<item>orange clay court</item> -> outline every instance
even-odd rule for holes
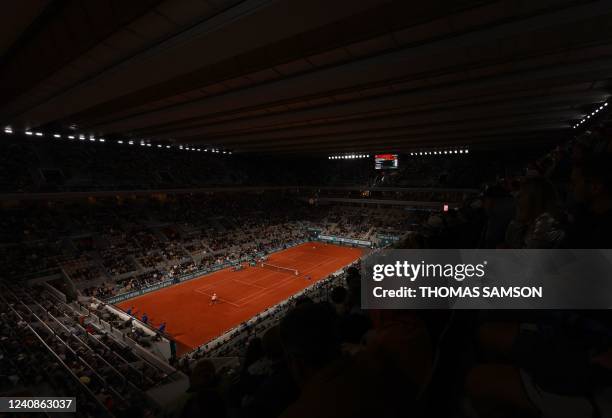
[[[166,330],[176,340],[178,355],[183,354],[211,340],[259,313],[279,303],[334,272],[358,259],[363,253],[362,249],[345,247],[317,242],[310,242],[268,255],[266,263],[298,270],[299,276],[290,271],[278,271],[260,267],[250,267],[237,271],[226,269],[121,302],[117,306],[124,310],[133,307],[134,314],[140,318],[146,312],[152,325],[156,326],[165,321],[167,325]],[[217,293],[218,303],[210,305],[212,293]],[[310,281],[304,276],[311,276]]]

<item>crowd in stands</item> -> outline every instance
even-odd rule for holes
[[[321,298],[299,298],[260,316],[232,331],[231,338],[205,346],[177,365],[190,375],[192,387],[164,416],[197,416],[205,411],[211,416],[270,417],[398,417],[402,416],[513,417],[612,417],[612,318],[608,311],[389,311],[362,310],[360,306],[360,272],[352,267],[344,278]],[[558,148],[511,176],[506,173],[484,189],[481,195],[466,200],[460,209],[422,214],[413,220],[417,226],[398,247],[403,248],[609,248],[612,237],[612,177],[609,142],[602,148],[600,138],[584,137]],[[214,359],[238,355],[239,365],[226,366]]]
[[[484,187],[481,194],[465,200],[459,209],[446,212],[423,214],[418,231],[409,235],[403,245],[410,248],[609,248],[612,237],[612,210],[611,195],[612,171],[610,167],[611,154],[609,142],[599,135],[587,135],[564,144],[513,173],[505,173]]]
[[[178,362],[178,367],[189,373],[192,386],[189,392],[166,409],[163,416],[198,416],[202,414],[215,417],[237,416],[242,417],[336,417],[405,416],[407,411],[414,411],[419,393],[426,383],[433,357],[430,345],[422,339],[426,334],[425,325],[416,319],[397,314],[373,318],[360,308],[360,277],[357,267],[350,267],[345,274],[320,283],[309,290],[232,331],[231,339],[220,343],[211,343]],[[241,363],[228,366],[214,360],[218,357],[239,356]]]
[[[41,287],[21,287],[3,280],[0,284],[1,291],[0,302],[0,343],[2,370],[2,393],[36,396],[47,394],[51,396],[76,396],[78,416],[89,417],[115,416],[120,417],[141,417],[152,416],[157,406],[145,393],[149,389],[172,382],[174,378],[143,357],[139,357],[130,347],[107,332],[95,321],[74,303],[69,305]]]
[[[354,266],[345,275],[314,286],[305,293],[258,316],[184,358],[172,361],[191,378],[189,390],[157,415],[167,417],[401,417],[405,416],[510,417],[612,417],[612,318],[608,311],[429,311],[363,310],[360,301],[362,276]],[[353,237],[367,238],[372,227],[406,233],[398,248],[609,248],[612,240],[612,146],[609,137],[592,134],[572,140],[515,172],[504,171],[477,196],[464,196],[459,209],[405,215],[405,211],[386,212],[355,207],[312,205],[281,195],[240,195],[225,199],[218,196],[196,195],[116,202],[96,201],[86,211],[81,204],[9,209],[2,220],[2,237],[12,237],[14,245],[2,245],[2,270],[16,276],[62,265],[67,259],[111,260],[123,255],[137,267],[137,274],[107,267],[121,262],[99,262],[105,271],[102,282],[85,290],[88,294],[103,298],[203,268],[238,260],[245,255],[268,251],[306,236],[309,227]],[[45,373],[59,372],[77,377],[66,381],[86,393],[85,412],[102,407],[122,415],[133,405],[147,404],[141,393],[131,386],[148,388],[167,377],[150,365],[144,370],[129,366],[135,354],[88,322],[81,323],[73,308],[59,304],[43,291],[32,291],[15,284],[4,286],[0,301],[0,348],[5,355],[0,360],[10,373],[0,383],[11,388],[23,381],[33,385],[43,380],[32,367],[34,360],[48,363]],[[143,343],[149,338],[124,321],[104,312],[105,318]],[[92,236],[91,245],[71,243],[71,236],[83,237],[85,230]],[[219,367],[216,358],[238,357],[237,365]],[[128,245],[112,247],[110,236],[124,236]],[[390,182],[402,185],[401,177],[415,175],[408,171]],[[109,247],[119,249],[105,257],[100,254]],[[22,356],[15,349],[22,344],[28,348]]]
[[[263,254],[306,239],[312,234],[312,229],[348,237],[375,238],[375,228],[387,232],[397,227],[394,233],[399,235],[409,213],[398,210],[309,204],[300,197],[277,192],[209,195],[168,195],[161,199],[151,198],[120,199],[112,198],[50,204],[37,202],[3,210],[2,221],[7,230],[5,245],[0,245],[0,265],[9,277],[17,278],[30,274],[45,276],[67,275],[84,294],[104,298],[153,285],[164,280],[176,278],[192,273],[234,263]],[[45,207],[44,221],[49,223],[46,231],[40,218],[42,211]]]

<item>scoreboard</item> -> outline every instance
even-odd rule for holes
[[[375,169],[379,170],[390,169],[398,169],[398,154],[378,154],[373,157],[375,157]]]

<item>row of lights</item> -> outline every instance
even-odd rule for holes
[[[413,156],[417,156],[440,155],[445,155],[464,154],[468,154],[469,150],[466,148],[462,149],[453,149],[441,150],[427,151],[411,152],[410,155]]]
[[[347,154],[345,155],[340,155],[328,156],[329,161],[330,160],[347,159],[359,159],[368,158],[371,156],[368,154]]]
[[[573,125],[573,129],[577,128],[582,124],[586,122],[592,117],[593,117],[598,113],[603,110],[608,106],[607,102],[602,105],[594,110],[593,112],[582,119],[577,123]]]
[[[221,150],[217,148],[198,148],[191,145],[183,145],[175,146],[177,145],[155,144],[142,140],[139,141],[135,140],[116,140],[115,143],[119,145],[124,145],[133,146],[138,145],[144,147],[153,147],[153,145],[161,149],[176,149],[185,151],[200,152],[207,152],[219,154],[226,154],[231,155],[232,151]],[[64,135],[57,134],[53,134],[53,138],[58,139],[67,138],[65,139],[105,143],[108,141],[104,138],[97,138],[92,135],[87,138],[84,134],[74,135]],[[43,132],[36,132],[28,130],[24,130],[25,135],[30,136],[44,137]],[[4,133],[9,134],[13,134],[14,130],[9,126],[4,128]]]

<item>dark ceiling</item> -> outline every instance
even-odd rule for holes
[[[562,0],[451,1],[317,0],[88,0],[25,0],[9,3],[0,17],[0,123],[17,129],[36,128],[66,133],[72,125],[79,132],[114,138],[130,138],[219,146],[239,151],[328,153],[341,152],[408,151],[412,149],[462,145],[492,147],[549,143],[568,133],[573,124],[610,96],[612,69],[612,1]]]

